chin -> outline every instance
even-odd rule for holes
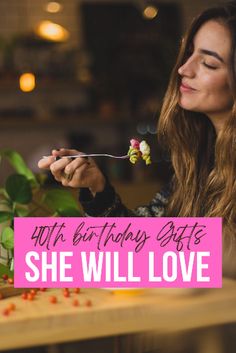
[[[195,107],[191,104],[189,104],[186,102],[182,102],[178,101],[180,102],[178,103],[181,108],[185,110],[196,112],[200,112],[200,110]]]

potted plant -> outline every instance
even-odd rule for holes
[[[76,217],[82,216],[78,203],[75,199],[70,191],[55,187],[49,189],[45,187],[46,174],[34,174],[27,166],[20,154],[13,150],[3,149],[0,152],[0,164],[2,159],[6,159],[11,164],[16,172],[7,177],[5,184],[0,189],[0,279],[4,273],[13,277],[14,261],[14,217],[20,217],[67,216]]]

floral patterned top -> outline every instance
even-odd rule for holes
[[[165,209],[169,199],[171,192],[171,188],[169,184],[160,191],[156,193],[154,197],[148,205],[140,206],[133,210],[128,209],[122,202],[121,199],[107,179],[104,190],[93,197],[88,188],[80,188],[80,193],[79,200],[84,210],[86,216],[99,217],[161,217],[165,216]]]
[[[167,184],[161,191],[156,193],[154,197],[148,205],[140,206],[133,210],[128,209],[122,202],[119,196],[107,179],[106,185],[103,192],[97,193],[94,198],[88,189],[84,188],[80,190],[79,200],[85,212],[85,216],[100,217],[166,217],[165,211],[171,194],[171,183]],[[231,247],[231,251],[223,251],[223,276],[236,279],[236,251],[235,244]]]

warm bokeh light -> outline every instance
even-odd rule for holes
[[[35,81],[35,75],[32,73],[25,73],[21,75],[19,79],[19,83],[20,89],[24,92],[32,92],[30,91],[34,90],[36,84]]]
[[[66,41],[69,37],[69,33],[65,28],[58,24],[54,23],[50,21],[42,21],[39,25],[36,30],[37,35],[44,39],[56,42],[62,42]]]
[[[83,69],[81,69],[78,74],[79,75],[77,75],[80,82],[85,83],[90,83],[92,80],[92,76],[89,70],[85,68]]]
[[[61,11],[62,10],[62,6],[59,2],[53,1],[51,1],[47,3],[45,7],[46,11],[50,13],[57,13]]]
[[[158,9],[156,7],[152,6],[147,6],[144,10],[143,12],[143,16],[147,19],[153,19],[157,16],[158,12]]]

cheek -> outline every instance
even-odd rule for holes
[[[228,81],[225,77],[205,77],[203,81],[203,86],[204,88],[203,92],[205,97],[205,99],[210,100],[216,105],[225,105],[227,106],[232,105],[233,100],[231,92]]]

